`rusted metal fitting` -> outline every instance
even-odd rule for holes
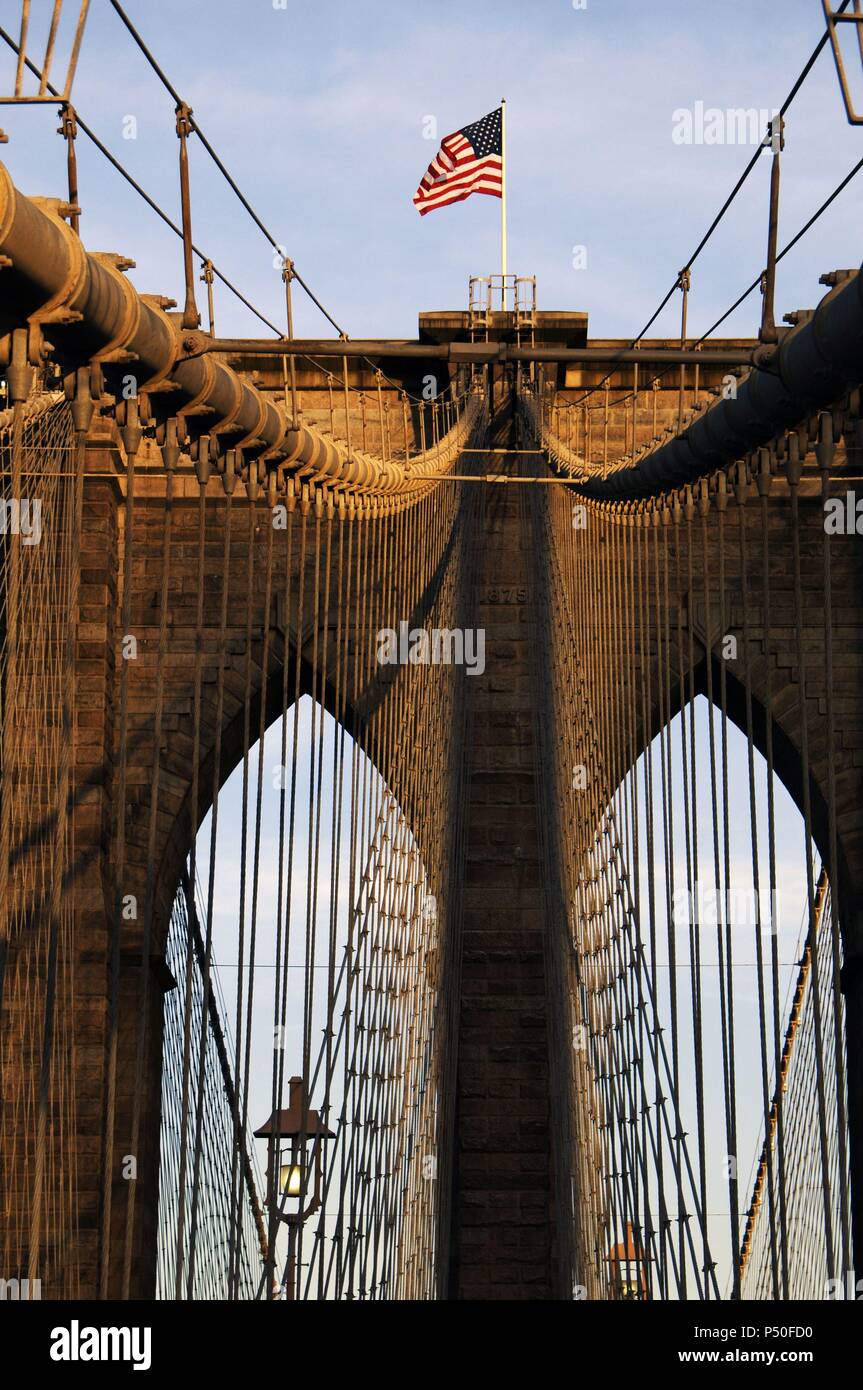
[[[226,495],[232,496],[234,492],[236,483],[236,458],[234,449],[229,449],[225,451],[224,460],[224,470],[222,476],[223,485]]]
[[[823,411],[820,415],[820,426],[818,440],[815,449],[819,467],[823,472],[829,470],[833,463],[835,455],[834,426],[833,416],[830,411]]]
[[[181,138],[190,136],[193,131],[192,110],[187,103],[180,101],[176,108],[176,134]]]
[[[719,470],[716,476],[716,500],[717,508],[720,513],[724,513],[727,509],[729,497],[728,492],[728,478],[725,470]]]
[[[756,476],[757,489],[760,497],[769,497],[772,486],[772,463],[771,452],[769,448],[765,447],[758,450],[758,470]]]
[[[33,376],[33,372],[28,360],[29,351],[28,328],[14,329],[11,335],[11,352],[9,364],[6,370],[6,376],[10,403],[14,405],[26,401],[29,397]]]
[[[78,130],[75,108],[68,102],[64,102],[60,108],[59,117],[61,121],[61,125],[57,128],[57,133],[68,139],[76,139]]]
[[[763,142],[764,147],[769,148],[773,148],[775,152],[783,152],[785,148],[785,119],[780,113],[777,117],[771,118],[768,122],[768,131]],[[774,143],[778,133],[778,150]]]
[[[201,487],[205,487],[209,479],[211,472],[210,447],[210,436],[206,433],[201,435],[191,444],[191,452],[194,463],[196,476]]]
[[[83,367],[77,369],[74,375],[74,393],[72,397],[71,408],[73,423],[76,433],[80,435],[85,435],[89,429],[94,409],[94,402],[99,396],[94,396],[93,389],[92,373],[90,367]]]
[[[180,453],[180,447],[178,439],[177,421],[176,417],[168,417],[161,431],[164,435],[164,441],[160,447],[163,463],[167,471],[173,470],[179,461]]]
[[[143,436],[143,431],[140,424],[140,404],[138,398],[131,398],[124,403],[123,420],[120,432],[127,460],[131,457],[137,455]]]

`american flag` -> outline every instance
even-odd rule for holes
[[[445,137],[436,158],[432,161],[415,194],[413,201],[421,215],[448,204],[462,200],[474,193],[482,193],[502,198],[503,157],[502,152],[502,110],[498,108],[477,121]]]

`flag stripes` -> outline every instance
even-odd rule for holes
[[[421,215],[448,204],[463,200],[475,192],[502,198],[503,168],[501,110],[497,109],[480,120],[445,137],[435,158],[431,163],[412,200]]]

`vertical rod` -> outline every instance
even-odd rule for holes
[[[78,235],[80,223],[80,209],[78,203],[78,183],[75,141],[77,133],[77,125],[74,107],[66,101],[61,110],[61,126],[58,131],[66,139],[67,153],[67,170],[68,200],[70,209],[69,221],[73,231]]]
[[[848,1093],[849,1166],[853,1281],[856,1290],[858,1281],[863,1279],[863,914],[858,902],[849,894],[846,909],[844,960],[841,975],[841,986],[845,1004],[847,1085]]]
[[[295,275],[293,261],[286,257],[283,263],[282,277],[286,287],[286,306],[288,337],[292,340],[294,335],[291,286]],[[294,428],[298,428],[299,422],[297,395],[296,360],[292,354],[289,359],[293,424]]]
[[[350,418],[350,407],[348,373],[348,359],[346,355],[343,359],[344,410],[345,408],[345,435],[349,460],[353,458],[352,441]]]
[[[632,452],[633,458],[637,454],[638,448],[637,438],[638,424],[638,406],[639,384],[639,365],[636,361],[634,365],[633,376],[633,398],[632,421]]]
[[[207,287],[208,316],[210,336],[215,336],[214,309],[214,298],[213,294],[214,274],[213,262],[206,258],[202,263],[202,273],[200,277],[201,281],[205,283]]]
[[[686,344],[687,328],[688,295],[691,285],[691,273],[688,267],[680,272],[679,285],[682,291],[681,324],[681,350],[685,349]],[[678,416],[678,430],[682,430],[685,405],[686,367],[681,363],[680,370]]]
[[[19,728],[18,702],[20,698],[18,686],[20,575],[20,531],[12,528],[4,560],[6,572],[4,653],[6,662],[4,674],[2,735],[0,739],[0,877],[0,1007],[2,1002],[8,945],[14,920],[9,891],[11,844],[17,732]],[[24,447],[24,408],[31,389],[32,375],[28,360],[26,329],[15,329],[12,336],[12,360],[7,375],[9,398],[13,411],[10,498],[20,498]]]
[[[763,300],[762,305],[762,319],[759,337],[761,342],[774,343],[778,341],[775,319],[775,294],[780,186],[780,170],[781,152],[784,148],[784,120],[780,115],[778,132],[771,121],[771,138],[774,152],[771,169],[767,265],[762,281]]]
[[[192,130],[191,109],[183,102],[176,107],[176,129],[180,144],[180,180],[185,286],[185,300],[181,326],[185,329],[193,329],[198,327],[200,320],[195,301],[191,217],[187,139]]]
[[[113,803],[114,816],[113,910],[109,943],[109,991],[105,1048],[107,1058],[103,1142],[101,1173],[102,1187],[100,1218],[100,1300],[108,1300],[111,1270],[111,1247],[117,1078],[119,1042],[119,1008],[126,840],[127,766],[130,661],[123,656],[120,667],[119,731]],[[121,620],[121,641],[132,632],[132,586],[135,474],[138,452],[142,439],[138,397],[125,402],[121,433],[126,460],[126,479],[124,503]]]
[[[382,388],[382,372],[378,368],[375,373],[378,399],[379,428],[381,456],[384,462],[387,462],[387,457],[385,443],[383,405]]]
[[[405,466],[407,467],[410,462],[410,449],[408,427],[408,398],[406,392],[403,391],[402,396],[403,420],[404,434]]]

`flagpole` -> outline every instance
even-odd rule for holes
[[[506,309],[505,297],[506,293],[507,253],[506,189],[506,98],[501,100],[501,146],[502,168],[501,207],[501,255],[502,277],[502,311]]]

